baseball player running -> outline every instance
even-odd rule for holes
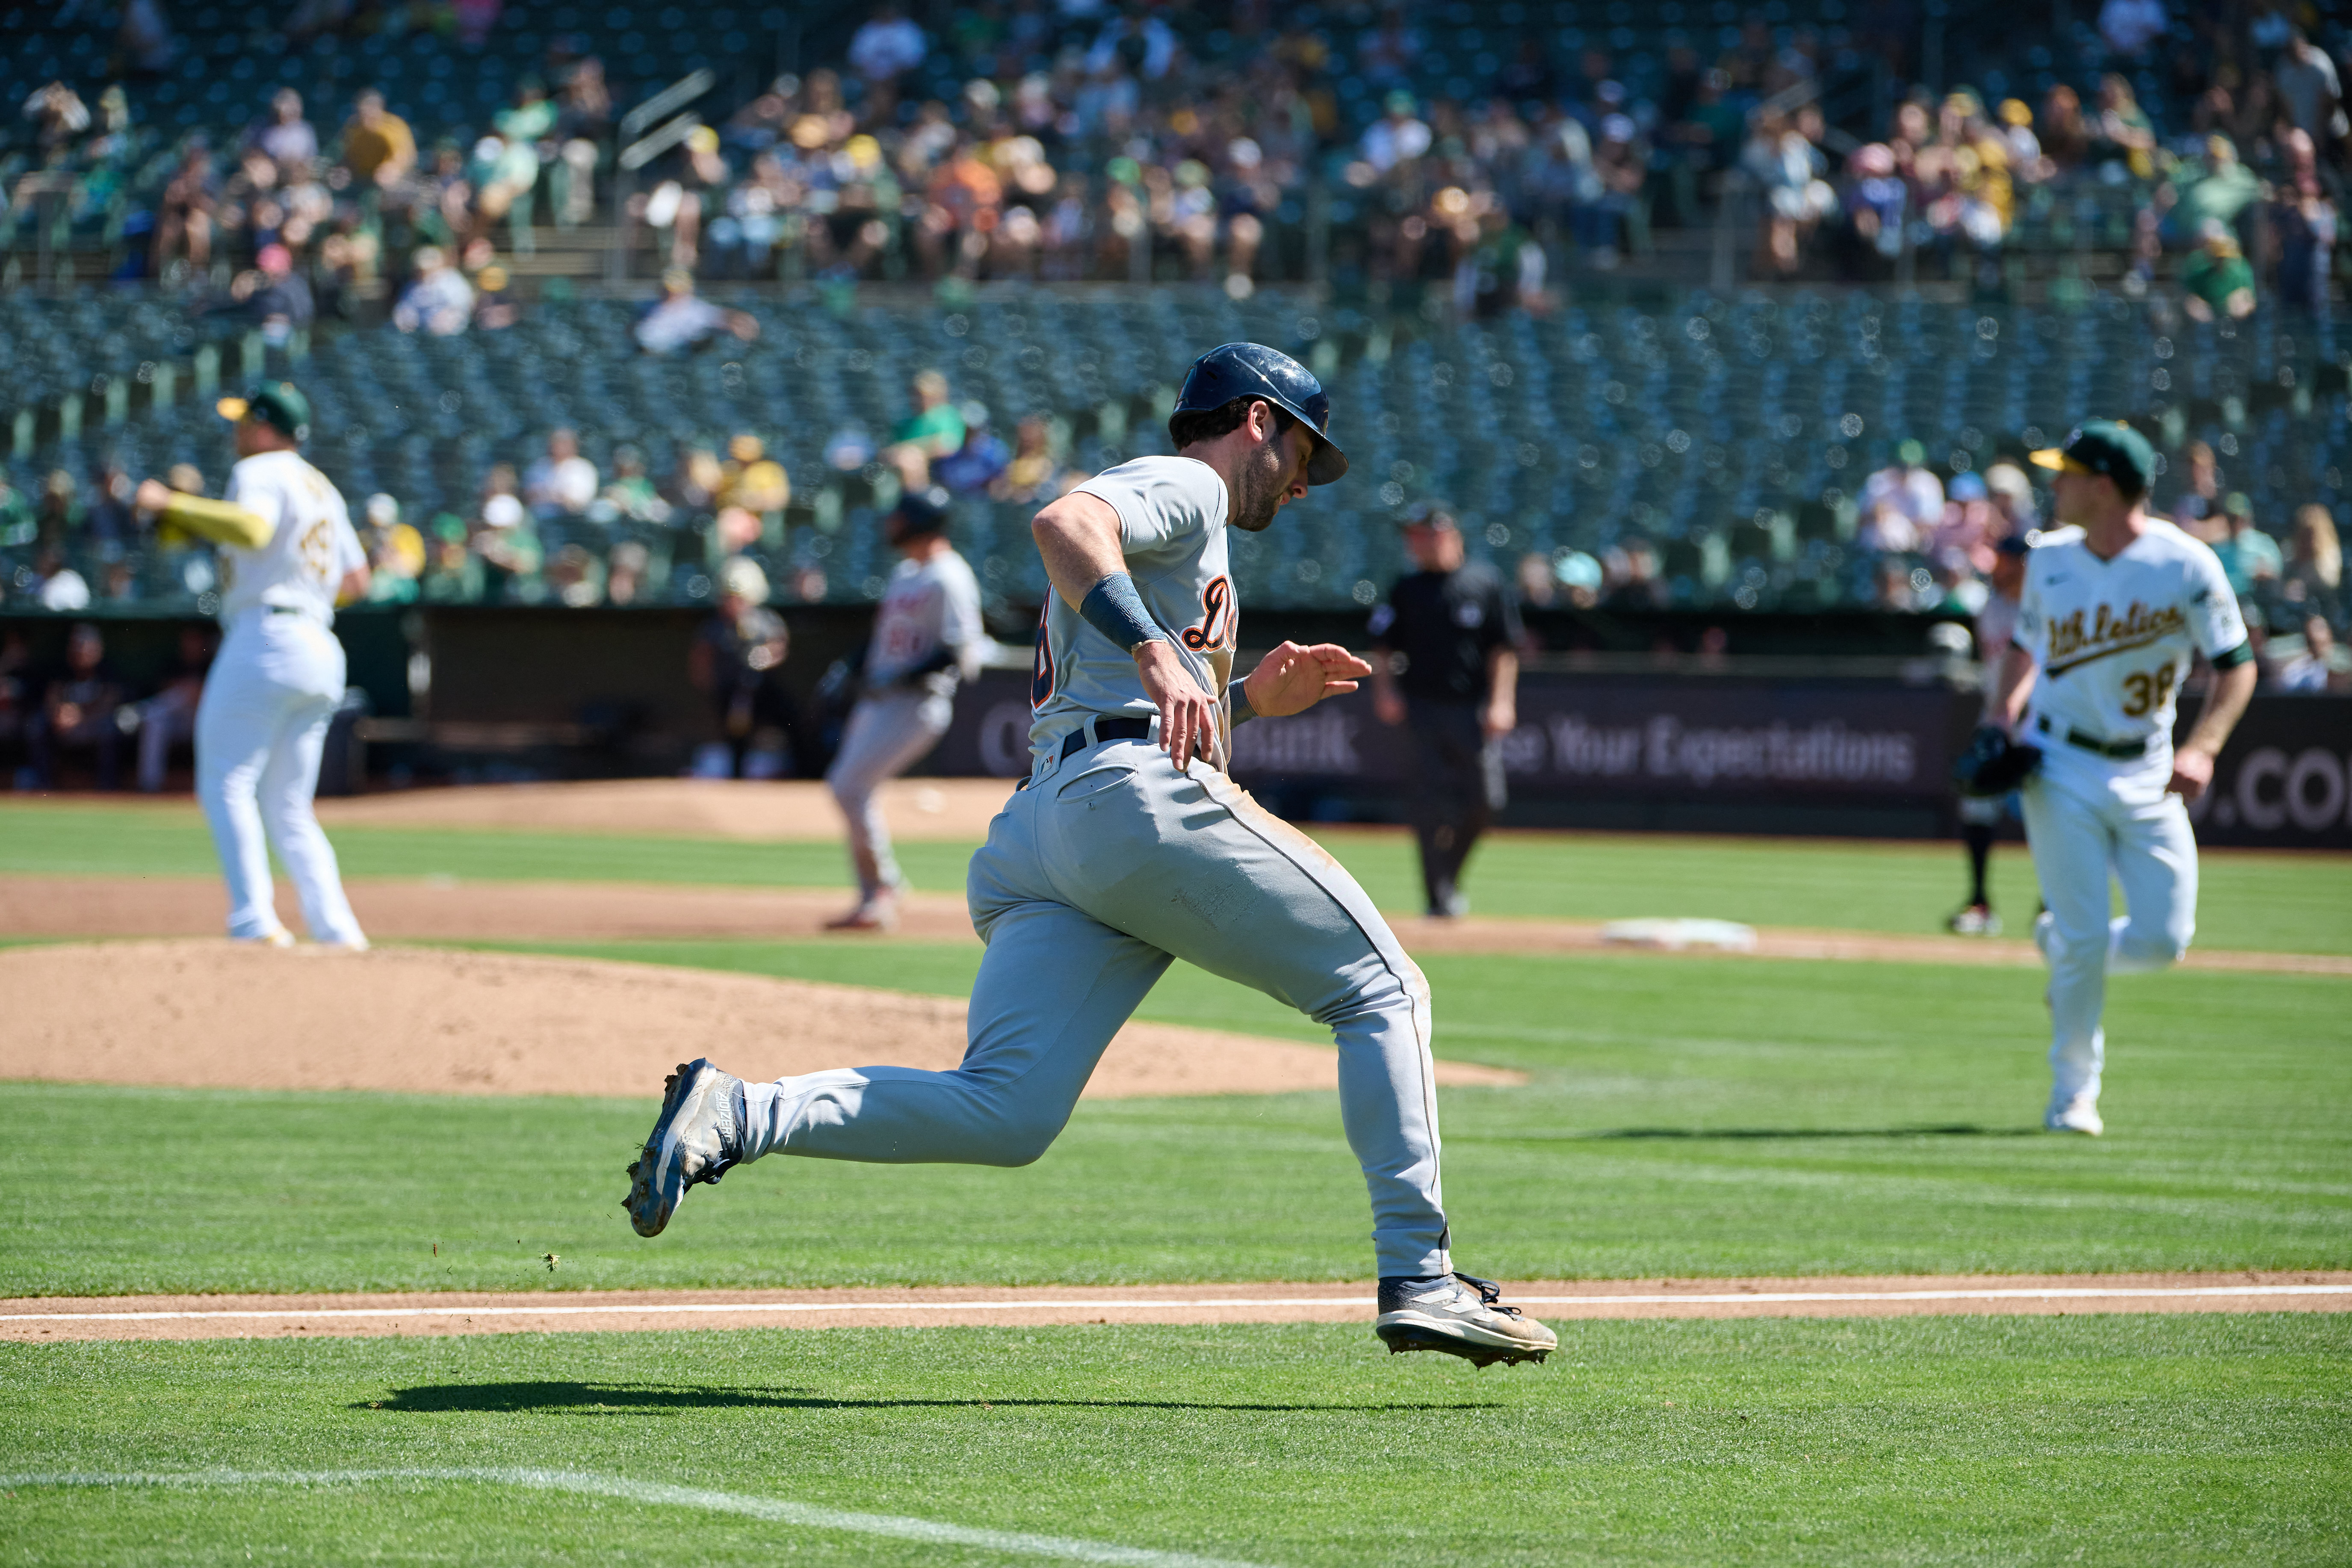
[[[150,478],[137,490],[137,504],[167,526],[211,539],[219,548],[224,637],[198,705],[194,735],[197,788],[228,886],[230,938],[286,947],[294,941],[276,914],[264,832],[295,884],[306,927],[314,941],[355,951],[368,946],[341,886],[337,859],[312,811],[325,732],[346,686],[345,654],[331,629],[337,604],[365,596],[371,574],[341,496],[298,451],[309,434],[310,405],[291,383],[276,380],[219,403],[220,413],[233,421],[237,458],[222,500],[184,494]]]
[[[849,716],[827,782],[846,820],[853,868],[859,886],[859,903],[827,929],[862,931],[894,928],[902,881],[877,795],[880,784],[903,773],[930,751],[950,725],[957,684],[976,675],[990,645],[982,618],[980,588],[969,565],[947,541],[946,493],[935,490],[906,493],[884,523],[888,541],[904,557],[894,571],[877,617],[864,667],[865,691]]]
[[[1192,366],[1169,424],[1177,456],[1145,458],[1109,469],[1039,512],[1032,527],[1052,584],[1035,648],[1031,773],[995,820],[968,874],[969,906],[986,949],[970,1005],[968,1056],[953,1073],[873,1066],[748,1085],[703,1060],[679,1067],[638,1161],[626,1206],[640,1235],[658,1235],[689,1187],[770,1152],[872,1162],[1024,1164],[1039,1158],[1059,1132],[1106,1046],[1175,956],[1280,998],[1333,1029],[1344,1127],[1370,1188],[1381,1290],[1376,1331],[1392,1351],[1437,1350],[1477,1362],[1539,1360],[1558,1344],[1551,1331],[1499,1304],[1496,1286],[1454,1272],[1441,1187],[1427,984],[1355,881],[1313,842],[1255,805],[1221,770],[1234,721],[1300,712],[1369,674],[1370,666],[1338,646],[1282,644],[1237,686],[1229,682],[1239,614],[1228,565],[1228,529],[1265,530],[1282,506],[1345,474],[1348,459],[1328,437],[1328,398],[1306,368],[1269,348],[1241,342],[1213,350]]]
[[[2053,469],[2054,517],[2069,528],[2028,553],[2016,635],[1995,690],[1994,714],[2042,756],[2021,793],[2029,846],[2047,907],[2034,931],[2050,969],[2053,1089],[2043,1125],[2050,1131],[2099,1135],[2105,975],[2165,967],[2185,953],[2194,930],[2197,851],[2185,805],[2208,787],[2220,752],[2254,690],[2256,669],[2236,600],[2211,549],[2144,510],[2156,457],[2146,437],[2119,422],[2085,421],[2059,447],[2033,453],[2034,463]],[[2171,741],[2179,686],[2198,652],[2210,660],[2215,675],[2200,721],[2177,750]],[[2109,872],[2121,886],[2127,913],[2110,921]]]

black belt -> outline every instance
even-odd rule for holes
[[[268,613],[274,615],[300,615],[304,613],[297,607],[272,604],[264,606]]]
[[[2150,738],[2126,742],[2109,742],[2076,730],[2068,729],[2063,737],[2066,743],[2113,760],[2133,760],[2145,757],[2148,753]],[[2057,734],[2047,716],[2041,716],[2036,719],[2037,728],[2045,734]]]
[[[1152,721],[1145,718],[1099,718],[1093,722],[1095,742],[1120,740],[1141,740],[1149,738]],[[1059,756],[1065,762],[1090,743],[1086,727],[1082,725],[1066,737]]]

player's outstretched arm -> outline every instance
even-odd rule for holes
[[[1242,696],[1251,715],[1276,717],[1302,712],[1328,696],[1356,691],[1360,679],[1373,673],[1370,663],[1338,645],[1302,646],[1286,640],[1266,655],[1242,684]],[[1235,718],[1243,717],[1242,705],[1237,702]]]
[[[137,509],[158,517],[163,522],[215,542],[252,549],[263,548],[273,535],[273,526],[268,520],[244,507],[229,502],[176,492],[160,481],[150,478],[140,485],[133,499]]]

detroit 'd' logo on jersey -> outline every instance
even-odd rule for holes
[[[2082,608],[2051,623],[2045,667],[2052,676],[2112,654],[2143,647],[2186,630],[2186,616],[2177,605],[2153,610],[2136,599],[2119,616],[2105,605],[2098,605],[2086,622],[2086,613]]]
[[[1202,619],[1200,625],[1184,629],[1181,635],[1184,647],[1196,652],[1231,649],[1237,625],[1230,581],[1220,574],[1204,585],[1202,594]]]

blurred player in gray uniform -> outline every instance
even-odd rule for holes
[[[1976,648],[1985,672],[1986,713],[1991,715],[1993,688],[2015,637],[2028,544],[2022,536],[2011,535],[2001,539],[1995,547],[1996,558],[1990,577],[1990,595],[1974,621]],[[1958,809],[1969,865],[1970,890],[1967,903],[1947,921],[1949,930],[1960,935],[1996,936],[2002,931],[2000,920],[1990,905],[1988,884],[1989,861],[1997,828],[2003,818],[2017,814],[2016,795],[2012,794],[1992,797],[1961,795]]]
[[[990,646],[982,623],[979,585],[968,564],[947,542],[944,490],[907,493],[884,524],[889,542],[902,554],[879,607],[864,668],[865,692],[853,710],[826,780],[845,817],[859,902],[827,929],[883,931],[896,925],[898,893],[904,880],[895,859],[877,792],[882,783],[905,772],[931,750],[950,726],[956,687],[975,675]]]
[[[1428,984],[1356,882],[1318,845],[1255,805],[1222,771],[1233,722],[1299,712],[1370,673],[1369,665],[1337,646],[1281,644],[1238,686],[1230,682],[1239,611],[1227,560],[1228,529],[1265,530],[1284,504],[1346,473],[1346,456],[1328,439],[1328,399],[1304,366],[1259,344],[1226,344],[1194,363],[1169,425],[1177,457],[1139,458],[1101,474],[1040,512],[1032,526],[1052,583],[1033,670],[1032,773],[999,816],[969,870],[970,910],[986,949],[970,1005],[968,1056],[949,1074],[877,1066],[747,1085],[704,1060],[680,1067],[638,1162],[627,1205],[640,1235],[659,1233],[688,1187],[769,1152],[872,1162],[1021,1165],[1038,1159],[1060,1131],[1106,1046],[1175,956],[1281,999],[1331,1028],[1338,1046],[1342,1125],[1369,1184],[1381,1288],[1377,1332],[1394,1350],[1437,1350],[1485,1363],[1542,1359],[1558,1342],[1550,1331],[1499,1305],[1496,1286],[1454,1272],[1441,1188]]]

